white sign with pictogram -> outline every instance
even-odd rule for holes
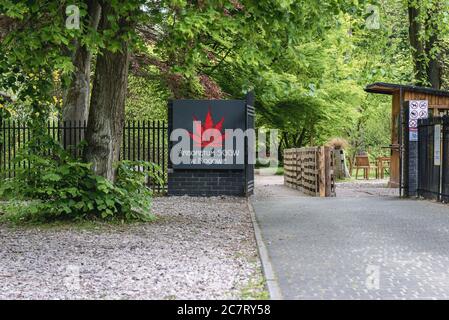
[[[418,119],[428,119],[428,100],[410,100],[409,103],[409,141],[418,141]]]
[[[409,128],[417,128],[418,126],[418,120],[409,120]]]
[[[434,126],[434,165],[436,166],[440,166],[441,164],[441,128],[442,128],[440,124],[438,124]]]

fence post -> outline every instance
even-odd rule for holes
[[[326,174],[325,147],[319,147],[317,148],[318,168],[318,192],[320,197],[325,197],[326,195]]]
[[[332,196],[331,191],[332,178],[331,165],[332,160],[331,153],[332,153],[331,148],[327,147],[324,147],[325,169],[325,196],[328,197]]]

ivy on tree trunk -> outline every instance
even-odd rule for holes
[[[129,42],[122,37],[122,33],[129,29],[132,23],[124,17],[117,20],[118,30],[116,34],[116,40],[120,42],[120,50],[112,50],[106,47],[101,50],[97,57],[95,75],[93,85],[87,132],[86,133],[87,149],[85,153],[86,161],[92,163],[92,167],[95,174],[100,175],[111,181],[115,181],[115,171],[113,166],[115,162],[119,160],[124,122],[124,112],[127,89],[128,73],[130,57],[129,46]],[[110,22],[107,17],[114,13],[114,9],[105,1],[102,6],[102,15],[99,26],[99,31],[110,29]]]
[[[73,58],[74,72],[72,76],[71,84],[64,94],[62,114],[63,121],[79,121],[83,122],[88,120],[90,89],[90,78],[91,68],[92,52],[87,46],[80,43],[80,41],[76,41],[76,49]],[[97,0],[89,0],[87,1],[89,23],[89,27],[93,29],[97,29],[100,18],[101,11],[101,7]]]
[[[439,51],[439,22],[435,17],[440,9],[438,3],[427,9],[421,7],[426,7],[412,0],[408,0],[409,30],[409,38],[412,49],[412,53],[416,82],[420,86],[430,86],[436,89],[441,89],[442,70]]]

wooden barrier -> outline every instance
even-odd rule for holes
[[[332,148],[326,147],[310,147],[308,148],[302,148],[288,149],[284,150],[284,182],[286,186],[296,189],[308,195],[322,197],[332,197],[336,195],[333,171],[333,155]]]

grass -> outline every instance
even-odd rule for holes
[[[270,298],[268,290],[267,292],[266,283],[264,278],[260,273],[258,276],[250,280],[248,284],[244,287],[241,290],[241,291],[240,295],[242,300],[269,300]]]
[[[249,281],[240,290],[240,299],[245,300],[269,300],[270,298],[265,279],[260,264],[259,255],[254,255],[246,258],[251,265],[255,266],[257,271],[253,273]],[[235,257],[238,258],[240,257],[245,258],[245,255],[242,253],[235,253]]]
[[[278,167],[276,173],[276,175],[284,175],[284,168],[282,167]]]
[[[272,173],[274,171],[273,168],[267,167],[261,167],[256,169],[262,174],[266,173],[264,174]],[[277,170],[273,173],[276,175],[284,175],[284,169],[283,167],[279,167],[274,170]]]

